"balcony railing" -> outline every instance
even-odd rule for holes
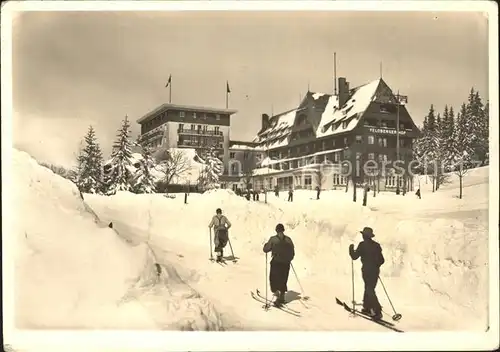
[[[178,144],[179,147],[187,147],[204,149],[208,149],[214,146],[213,145],[203,144],[201,144],[196,142],[188,141],[179,141]],[[223,146],[219,145],[217,145],[213,148],[223,150]]]
[[[177,130],[178,134],[197,135],[203,135],[210,136],[223,137],[223,133],[221,131],[207,130],[199,130],[183,129],[179,129]]]

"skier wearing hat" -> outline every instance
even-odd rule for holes
[[[272,258],[270,264],[270,273],[269,277],[271,290],[276,297],[275,304],[279,306],[285,302],[285,293],[287,290],[287,284],[291,263],[295,254],[293,240],[284,234],[284,225],[280,223],[275,227],[276,234],[269,239],[267,243],[264,244],[263,250],[265,253],[272,252]]]
[[[374,235],[372,227],[364,227],[362,231],[360,231],[363,237],[363,241],[360,243],[355,251],[353,243],[349,247],[349,253],[352,259],[355,260],[361,257],[362,267],[362,276],[365,286],[363,301],[363,306],[362,313],[371,315],[375,319],[381,319],[382,317],[381,307],[375,292],[375,288],[377,283],[380,271],[380,266],[385,262],[380,244],[373,240]]]
[[[228,230],[231,226],[230,222],[222,213],[222,211],[219,207],[216,211],[216,215],[214,215],[211,221],[208,226],[210,230],[212,227],[214,231],[214,238],[215,250],[217,257],[217,261],[221,261],[223,256],[223,248],[227,245],[228,239]]]

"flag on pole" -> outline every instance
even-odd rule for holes
[[[167,82],[165,86],[167,88],[171,83],[171,76],[170,74]]]
[[[227,93],[231,93],[230,86],[229,88],[228,80],[226,83],[227,87],[226,91]]]

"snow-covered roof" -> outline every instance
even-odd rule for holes
[[[330,96],[328,103],[321,117],[321,121],[316,132],[316,137],[322,137],[349,131],[356,127],[362,115],[373,100],[381,79],[377,79],[369,83],[354,89],[354,92],[345,104],[339,109],[338,106],[338,96]],[[340,121],[341,125],[337,125]]]
[[[229,147],[229,150],[236,150],[255,151],[264,151],[265,149],[265,148],[261,146],[257,146],[251,147],[253,146],[242,145],[236,144]]]
[[[350,96],[346,103],[339,110],[339,99],[338,95],[332,95],[324,93],[309,93],[315,101],[321,98],[327,102],[315,132],[316,138],[319,138],[350,131],[356,127],[361,117],[375,97],[379,85],[382,80],[380,78],[358,87],[352,89]],[[259,142],[266,149],[273,149],[287,145],[295,119],[297,112],[307,109],[301,105],[302,107],[294,109],[270,118],[268,128],[260,132],[253,142]]]

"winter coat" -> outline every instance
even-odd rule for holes
[[[352,245],[349,249],[349,253],[352,259],[355,260],[361,257],[363,269],[378,269],[384,264],[385,260],[382,253],[382,249],[379,243],[376,242],[371,239],[361,241],[355,251]]]
[[[209,225],[209,227],[214,229],[215,230],[230,228],[231,226],[231,224],[229,220],[223,215],[214,215]],[[227,228],[226,226],[227,224]]]
[[[265,253],[272,252],[273,261],[285,263],[290,263],[294,258],[295,253],[294,246],[293,242],[289,236],[283,235],[283,238],[281,239],[276,235],[271,237],[265,245],[264,244],[263,250]]]

